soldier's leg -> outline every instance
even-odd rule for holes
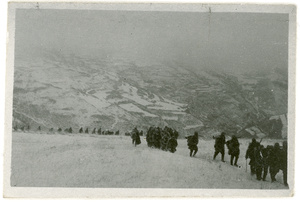
[[[213,158],[215,161],[216,156],[218,155],[219,151],[215,150],[214,156]]]
[[[193,150],[191,148],[190,151],[190,157],[192,157]]]
[[[239,158],[238,154],[237,156],[236,154],[235,159],[234,165],[237,166],[237,162]]]
[[[281,171],[283,171],[283,177],[284,185],[287,186],[288,186],[287,179],[287,168],[285,168]]]
[[[224,154],[225,156],[224,148],[221,152],[222,156],[222,162],[226,162],[224,160]]]
[[[254,163],[253,162],[255,161],[250,159],[250,163],[251,175],[257,174],[256,173],[256,167]]]
[[[231,153],[230,162],[230,164],[233,165],[233,161],[234,157]]]
[[[197,145],[194,151],[193,156],[195,156],[196,152],[197,154],[198,149]]]
[[[262,167],[258,167],[257,166],[256,171],[257,180],[261,180],[262,171]]]
[[[268,171],[268,165],[267,165],[263,167],[263,181],[267,180],[266,179],[266,178]]]
[[[275,175],[272,171],[270,174],[271,178],[271,182],[277,181],[276,180]]]
[[[275,175],[276,177],[275,167],[274,166],[270,166],[270,172],[271,180],[272,182],[276,181]]]

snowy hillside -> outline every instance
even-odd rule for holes
[[[250,139],[241,139],[241,155],[238,163],[243,167],[240,169],[228,165],[229,157],[226,152],[225,159],[226,163],[222,163],[219,156],[212,162],[214,140],[200,140],[199,145],[199,151],[195,158],[189,157],[189,151],[187,147],[185,138],[178,140],[178,144],[177,150],[174,154],[156,149],[148,148],[144,137],[142,137],[142,143],[136,147],[132,146],[130,137],[124,136],[113,136],[72,134],[68,135],[56,134],[43,134],[21,133],[14,132],[12,138],[12,164],[11,185],[18,187],[96,187],[129,188],[224,188],[231,189],[235,188],[240,189],[287,189],[282,183],[282,172],[277,175],[277,182],[271,184],[269,174],[265,182],[256,180],[255,177],[250,175],[248,165],[248,172],[246,172],[244,155]],[[275,141],[265,140],[261,144],[274,144]]]
[[[286,130],[287,122],[282,121],[282,116],[287,114],[287,81],[284,76],[275,72],[265,79],[253,74],[233,75],[202,69],[196,70],[177,64],[158,64],[139,66],[133,62],[122,59],[92,59],[69,55],[65,56],[50,52],[45,52],[42,57],[29,60],[25,57],[17,57],[15,62],[13,113],[13,126],[21,127],[30,125],[32,130],[40,126],[46,131],[51,128],[76,128],[83,127],[119,130],[124,133],[130,130],[135,126],[145,129],[152,125],[163,127],[167,125],[177,129],[182,137],[197,130],[209,135],[211,130],[218,132],[223,131],[230,133],[239,133],[239,136],[250,137],[268,136],[277,138],[286,137]],[[255,127],[256,131],[251,130]]]

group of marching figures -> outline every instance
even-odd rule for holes
[[[175,152],[178,145],[177,139],[179,135],[179,133],[175,130],[171,128],[166,126],[163,128],[151,126],[148,130],[146,134],[146,139],[148,147],[156,148],[159,149],[173,153]],[[136,127],[134,129],[131,134],[132,142],[135,146],[141,143],[140,138],[140,134]]]
[[[103,130],[102,132],[101,128],[94,128],[91,132],[91,134],[106,135],[119,135],[120,133],[120,131],[119,130],[115,131],[109,130]],[[29,124],[25,129],[25,126],[21,126],[20,129],[17,125],[13,127],[14,132],[15,131],[18,131],[18,129],[24,132],[30,132],[30,129],[31,131]],[[59,133],[63,133],[61,132],[68,133],[73,133],[73,131],[72,127],[64,129],[60,128],[58,128],[57,131]],[[89,129],[88,127],[84,130],[82,126],[78,131],[80,133],[90,134],[89,133]],[[49,131],[49,133],[54,133],[55,131],[55,129],[54,128],[50,128]],[[42,131],[42,130],[41,126],[38,126],[37,131]],[[45,130],[44,128],[43,130]]]
[[[250,161],[249,163],[250,167],[251,175],[256,175],[256,179],[260,181],[261,180],[265,181],[269,171],[272,182],[276,181],[276,175],[281,169],[283,173],[283,181],[285,186],[288,186],[287,179],[287,164],[288,156],[287,141],[283,141],[282,146],[280,146],[278,142],[273,145],[269,145],[265,147],[261,142],[257,142],[254,137],[249,145],[245,155],[246,161],[249,157]],[[221,153],[221,158],[224,163],[224,157],[225,153],[224,149],[224,145],[227,145],[228,150],[228,154],[231,156],[230,161],[230,165],[238,166],[237,163],[239,156],[240,152],[239,145],[240,145],[236,136],[232,136],[231,140],[227,141],[225,139],[225,134],[224,131],[221,135],[215,138],[215,151],[213,159],[215,159],[218,154]],[[232,163],[234,159],[234,164]]]
[[[268,145],[266,148],[254,139],[253,138],[251,143],[250,143],[245,156],[246,159],[251,158],[249,163],[251,172],[252,175],[256,174],[257,180],[261,180],[265,181],[268,171],[270,174],[271,180],[272,182],[276,181],[276,174],[282,169],[283,175],[284,186],[288,186],[287,179],[288,151],[287,146],[287,142],[284,140],[281,147],[278,142],[273,145]]]
[[[254,138],[253,138],[251,143],[250,143],[246,152],[245,158],[250,160],[249,164],[250,166],[251,175],[256,175],[256,179],[265,181],[268,173],[270,173],[271,180],[272,182],[276,181],[276,175],[281,169],[283,173],[283,181],[285,186],[288,186],[287,179],[287,162],[288,156],[287,141],[283,141],[282,146],[280,146],[278,142],[273,145],[264,146]],[[162,129],[158,127],[150,127],[147,132],[146,137],[147,145],[150,147],[156,148],[174,153],[178,144],[177,139],[179,135],[177,131],[172,129],[173,128],[166,127]],[[219,136],[213,138],[215,139],[213,160],[214,158],[214,161],[220,152],[222,162],[224,162],[225,150],[225,145],[227,146],[230,157],[230,164],[233,166],[240,167],[237,163],[239,158],[240,152],[240,145],[237,136],[232,136],[230,140],[226,141],[225,134],[223,131]],[[192,157],[195,156],[198,151],[198,147],[199,139],[198,132],[195,132],[194,135],[185,137],[187,140],[187,144],[190,151],[189,155]],[[132,142],[135,146],[141,143],[139,131],[135,127],[131,134]]]

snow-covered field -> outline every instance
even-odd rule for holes
[[[142,142],[140,146],[134,147],[131,143],[131,138],[126,136],[91,135],[85,134],[40,134],[13,132],[12,137],[12,163],[11,186],[24,187],[93,187],[120,188],[211,188],[244,189],[287,189],[282,183],[282,171],[277,176],[277,182],[271,184],[269,174],[265,182],[256,180],[255,177],[250,175],[248,165],[248,171],[246,172],[245,152],[250,140],[246,139],[240,140],[241,144],[241,153],[239,163],[242,167],[241,169],[236,168],[229,165],[229,157],[226,150],[225,159],[227,163],[220,162],[220,154],[215,161],[212,161],[214,140],[200,140],[198,145],[199,151],[195,158],[189,157],[189,151],[187,147],[185,139],[178,140],[178,145],[177,150],[174,154],[147,147],[145,137],[141,137]],[[274,144],[275,141],[269,140],[263,140],[262,144]]]

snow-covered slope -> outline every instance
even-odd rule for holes
[[[25,58],[17,60],[15,69],[14,98],[13,108],[14,114],[14,126],[26,126],[30,125],[31,129],[35,129],[39,126],[46,130],[52,128],[56,129],[60,127],[64,129],[70,127],[77,128],[82,126],[84,127],[108,129],[126,131],[131,130],[133,126],[167,125],[169,118],[176,114],[175,124],[182,117],[186,115],[186,108],[187,104],[177,102],[156,94],[151,91],[141,88],[140,84],[136,84],[131,80],[127,80],[121,72],[133,66],[125,61],[116,64],[112,61],[98,60],[94,61],[77,57],[64,57],[53,54],[46,57],[29,61]],[[194,123],[201,123],[201,121],[194,118]]]
[[[241,153],[239,163],[242,167],[241,169],[228,165],[229,157],[226,153],[225,159],[228,163],[221,163],[219,155],[215,161],[212,161],[214,140],[200,140],[199,145],[199,151],[195,158],[189,157],[189,151],[187,147],[185,139],[179,139],[177,150],[174,154],[147,147],[144,137],[142,137],[142,143],[136,147],[132,146],[130,137],[124,136],[115,136],[72,134],[68,135],[56,134],[43,134],[21,133],[14,132],[12,138],[12,164],[11,185],[18,187],[80,187],[145,188],[208,188],[263,189],[287,189],[282,183],[282,172],[277,175],[278,182],[271,183],[269,174],[265,182],[256,180],[255,176],[251,176],[249,172],[249,165],[247,173],[244,156],[246,149],[250,140],[245,139],[241,139]],[[274,144],[275,141],[267,140],[263,140],[262,144]]]

